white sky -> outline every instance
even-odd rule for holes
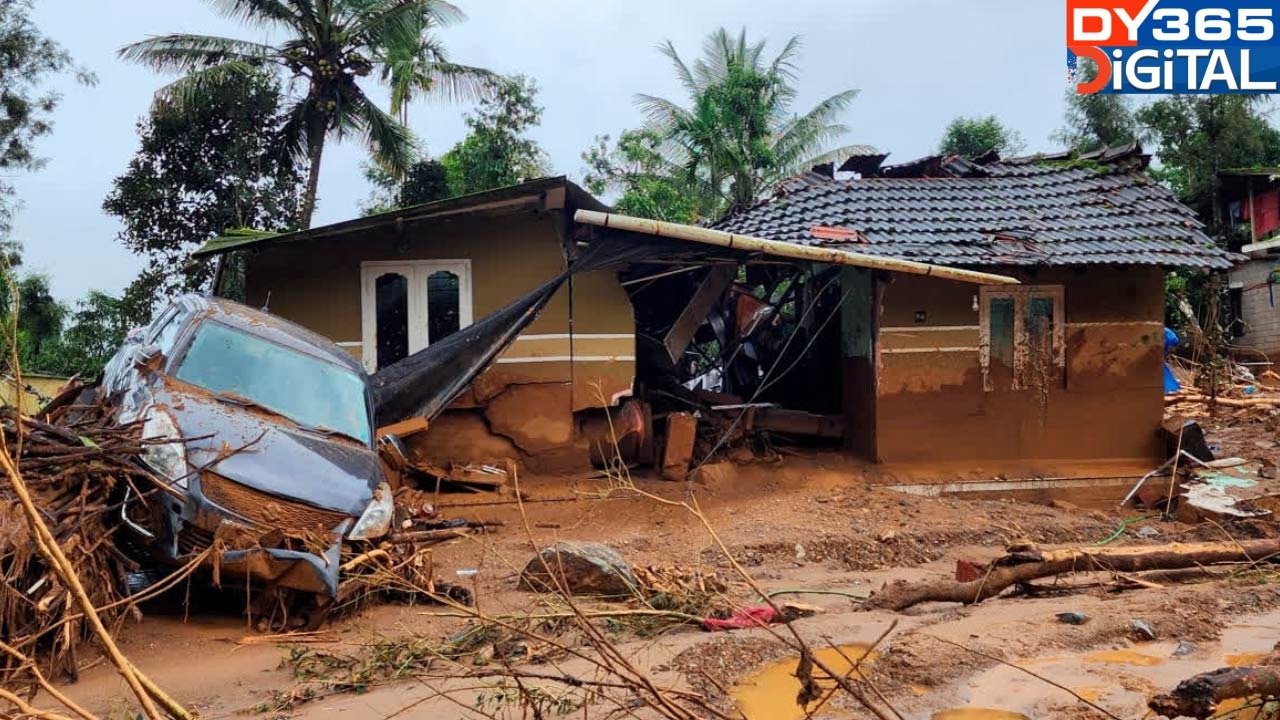
[[[612,133],[640,124],[632,95],[642,92],[678,99],[681,93],[666,60],[653,47],[670,38],[688,61],[698,55],[703,37],[722,24],[734,31],[745,25],[750,38],[767,37],[775,50],[793,33],[803,36],[799,109],[847,87],[862,90],[844,121],[852,129],[846,142],[873,144],[899,162],[932,152],[945,125],[956,115],[995,114],[1022,133],[1030,151],[1052,148],[1048,135],[1061,124],[1065,83],[1064,8],[1058,0],[791,0],[782,3],[735,0],[560,0],[548,4],[522,0],[454,0],[469,14],[469,20],[442,33],[455,61],[529,75],[540,84],[544,118],[534,136],[549,153],[555,173],[581,178],[581,154],[596,134]],[[118,222],[100,210],[113,178],[122,173],[137,147],[136,122],[145,114],[154,91],[170,79],[115,59],[118,47],[156,33],[193,32],[263,39],[259,34],[220,17],[202,0],[38,0],[37,25],[98,75],[98,85],[87,88],[59,81],[64,98],[55,115],[54,133],[38,142],[38,153],[49,160],[45,169],[13,178],[22,206],[15,223],[15,238],[25,243],[27,269],[49,272],[56,296],[69,302],[92,288],[118,293],[143,264],[117,244]],[[326,146],[316,225],[352,217],[369,190],[358,167],[366,152],[358,142]],[[410,124],[432,153],[442,152],[463,136],[462,107],[418,104],[410,110]]]

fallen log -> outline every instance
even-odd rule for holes
[[[1157,694],[1149,700],[1148,707],[1158,715],[1171,718],[1186,717],[1205,719],[1216,715],[1219,704],[1227,700],[1252,698],[1271,699],[1280,697],[1280,668],[1260,666],[1223,668],[1194,676],[1181,682],[1171,693]]]
[[[1177,570],[1224,563],[1273,561],[1280,552],[1280,538],[1223,543],[1198,543],[1157,546],[1114,547],[1056,550],[1042,550],[1035,548],[1016,548],[986,566],[978,578],[969,582],[938,581],[915,583],[901,582],[884,587],[863,604],[864,608],[900,611],[924,602],[951,602],[972,604],[997,595],[1015,585],[1041,578],[1076,572],[1094,571],[1132,573],[1154,570]]]

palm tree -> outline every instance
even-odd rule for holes
[[[448,101],[476,101],[491,96],[502,81],[501,77],[485,69],[453,63],[449,59],[447,51],[433,31],[436,26],[446,26],[465,19],[454,6],[439,6],[436,13],[417,16],[414,20],[421,25],[413,31],[416,42],[388,48],[382,64],[381,80],[391,87],[390,112],[407,125],[407,107],[419,92]]]
[[[829,146],[849,129],[835,120],[857,96],[857,90],[847,90],[827,98],[802,115],[792,114],[798,68],[795,63],[801,43],[798,36],[791,37],[777,56],[766,62],[764,55],[766,40],[748,44],[744,29],[734,38],[722,27],[704,41],[703,56],[688,66],[669,40],[658,49],[670,59],[690,102],[688,107],[660,97],[638,94],[636,101],[652,129],[666,139],[663,153],[671,164],[682,167],[686,183],[706,189],[708,200],[722,211],[732,212],[748,207],[777,182],[840,154],[841,150]]]
[[[197,103],[230,74],[248,74],[263,66],[273,66],[296,87],[306,88],[294,98],[281,131],[285,149],[308,166],[307,183],[298,219],[301,228],[310,227],[326,138],[340,140],[353,133],[364,137],[375,161],[398,176],[414,161],[414,137],[404,123],[380,108],[365,94],[361,81],[379,68],[382,78],[393,85],[393,112],[400,112],[416,91],[440,92],[440,87],[472,92],[489,75],[483,71],[445,62],[443,50],[428,30],[462,19],[461,10],[443,0],[207,0],[219,13],[267,30],[283,32],[288,38],[276,45],[224,37],[189,34],[161,35],[121,48],[119,57],[164,72],[181,72],[184,76],[158,91],[158,100],[180,104]],[[416,57],[428,42],[433,49],[428,57]]]

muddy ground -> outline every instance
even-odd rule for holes
[[[1160,589],[1117,585],[1113,578],[1089,574],[1043,584],[1045,591],[1033,597],[1000,597],[972,607],[934,604],[899,613],[860,610],[857,600],[839,595],[786,596],[823,609],[794,625],[813,645],[859,646],[873,642],[895,619],[900,622],[864,667],[904,718],[926,718],[953,708],[990,708],[1032,717],[1105,717],[1065,691],[1000,662],[999,657],[1052,680],[1119,717],[1142,717],[1147,696],[1190,675],[1268,651],[1280,638],[1280,579],[1254,569],[1221,569],[1212,577],[1189,575],[1160,579]],[[949,577],[958,558],[988,561],[1016,540],[1056,547],[1087,544],[1109,538],[1123,520],[1142,513],[1012,501],[917,497],[869,487],[855,469],[832,455],[788,456],[783,462],[721,466],[693,486],[693,495],[722,542],[765,589],[837,590],[861,596],[890,581]],[[206,718],[237,717],[431,718],[483,717],[473,706],[494,696],[481,682],[371,681],[366,693],[329,693],[295,704],[280,701],[302,686],[289,654],[321,651],[357,658],[381,641],[410,638],[439,643],[466,626],[467,620],[440,606],[391,604],[365,608],[330,624],[333,641],[300,649],[242,641],[255,634],[233,605],[201,601],[206,592],[193,585],[191,606],[173,599],[146,607],[144,619],[121,630],[122,648],[153,679]],[[468,584],[486,614],[536,612],[538,597],[517,587],[517,575],[536,547],[559,539],[606,542],[635,564],[715,571],[743,601],[751,600],[703,523],[678,504],[689,500],[682,485],[638,478],[635,485],[661,499],[607,491],[608,480],[522,480],[525,515],[506,498],[486,494],[446,497],[445,515],[505,523],[497,532],[438,545],[433,555],[439,578]],[[790,653],[767,629],[713,634],[685,625],[645,638],[626,628],[616,635],[625,656],[659,682],[703,693],[727,711],[742,697],[749,720],[797,719]],[[1115,543],[1136,544],[1271,535],[1271,522],[1221,528],[1148,520],[1130,524]],[[91,709],[115,716],[129,706],[127,689],[107,664],[86,655],[80,680],[65,691]],[[815,717],[863,717],[848,698],[838,696]],[[1084,625],[1063,624],[1054,616],[1067,611],[1089,615]],[[489,702],[483,712],[521,716],[513,706]],[[1154,630],[1155,641],[1135,637],[1135,619]],[[571,717],[596,717],[579,709]]]

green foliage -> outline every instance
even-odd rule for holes
[[[97,374],[122,344],[129,329],[137,325],[130,317],[129,309],[125,301],[98,291],[91,291],[79,301],[65,328],[28,360],[24,367],[60,375],[79,375],[89,377]]]
[[[588,167],[583,184],[593,194],[604,196],[611,193],[619,193],[612,204],[616,211],[628,215],[672,222],[695,223],[700,215],[695,191],[685,183],[677,169],[670,167],[660,152],[661,138],[654,129],[625,130],[611,148],[609,136],[598,136],[593,144],[582,156]]]
[[[451,196],[447,171],[443,163],[437,160],[428,158],[414,163],[409,169],[396,197],[398,207],[406,207],[444,199]]]
[[[847,90],[825,99],[803,114],[794,113],[799,37],[792,37],[772,61],[764,60],[765,40],[748,44],[744,30],[734,37],[721,27],[704,41],[703,56],[688,66],[669,41],[659,49],[670,59],[687,96],[687,107],[661,97],[638,95],[637,103],[662,142],[656,147],[666,167],[679,170],[673,175],[694,199],[700,216],[712,218],[753,205],[782,180],[840,153],[829,146],[848,129],[836,121],[856,96],[856,90]]]
[[[1079,153],[1088,152],[1104,147],[1116,147],[1132,142],[1138,138],[1140,131],[1129,96],[1117,94],[1079,94],[1074,86],[1067,90],[1064,126],[1053,134],[1052,139]],[[1079,82],[1091,82],[1097,75],[1097,65],[1089,58],[1081,58],[1078,66]]]
[[[321,160],[327,137],[340,140],[353,133],[364,138],[376,162],[398,176],[413,162],[413,135],[403,122],[404,105],[418,93],[446,95],[479,91],[488,83],[488,73],[449,62],[431,31],[464,18],[452,4],[429,0],[209,0],[224,13],[264,30],[268,28],[288,38],[276,45],[214,36],[174,34],[151,38],[122,48],[119,56],[160,71],[186,73],[183,77],[160,91],[159,100],[193,108],[206,101],[209,92],[232,77],[250,74],[268,66],[304,91],[290,98],[281,130],[282,144],[295,161],[307,163],[307,183],[298,212],[298,226],[309,227],[315,204]],[[392,111],[401,113],[400,120],[377,107],[364,91],[364,79],[375,72],[392,88]]]
[[[148,260],[146,287],[163,296],[206,286],[212,275],[212,263],[187,264],[190,251],[234,228],[250,227],[287,230],[296,216],[302,193],[301,167],[278,150],[283,139],[275,129],[287,121],[277,80],[272,75],[257,72],[230,76],[205,88],[205,102],[195,106],[159,101],[137,128],[142,144],[123,175],[117,178],[102,207],[124,223],[118,239],[125,247]]]
[[[1209,227],[1211,235],[1224,231],[1218,199],[1220,172],[1227,169],[1280,165],[1280,132],[1272,126],[1261,110],[1270,101],[1263,96],[1229,95],[1175,95],[1160,98],[1138,110],[1138,118],[1155,144],[1161,166],[1153,169],[1153,175],[1170,186],[1182,201],[1192,207]]]
[[[943,155],[955,155],[971,159],[993,150],[1002,155],[1011,155],[1020,152],[1026,145],[1017,131],[1003,124],[993,115],[983,117],[957,117],[947,127],[939,144],[938,152]]]
[[[540,123],[543,108],[536,104],[537,85],[525,76],[518,75],[507,79],[498,86],[493,96],[482,101],[476,113],[467,115],[465,121],[469,131],[467,136],[442,156],[439,160],[445,171],[451,196],[465,195],[523,182],[548,173],[546,154],[535,140],[525,134]]]
[[[35,153],[35,141],[52,130],[51,116],[60,98],[45,87],[51,76],[73,73],[84,85],[96,82],[93,75],[75,64],[68,53],[59,44],[44,36],[31,20],[32,0],[0,0],[0,89],[0,177],[9,177],[14,171],[39,169],[43,162]],[[8,231],[14,209],[13,188],[6,180],[0,178],[0,234]]]

